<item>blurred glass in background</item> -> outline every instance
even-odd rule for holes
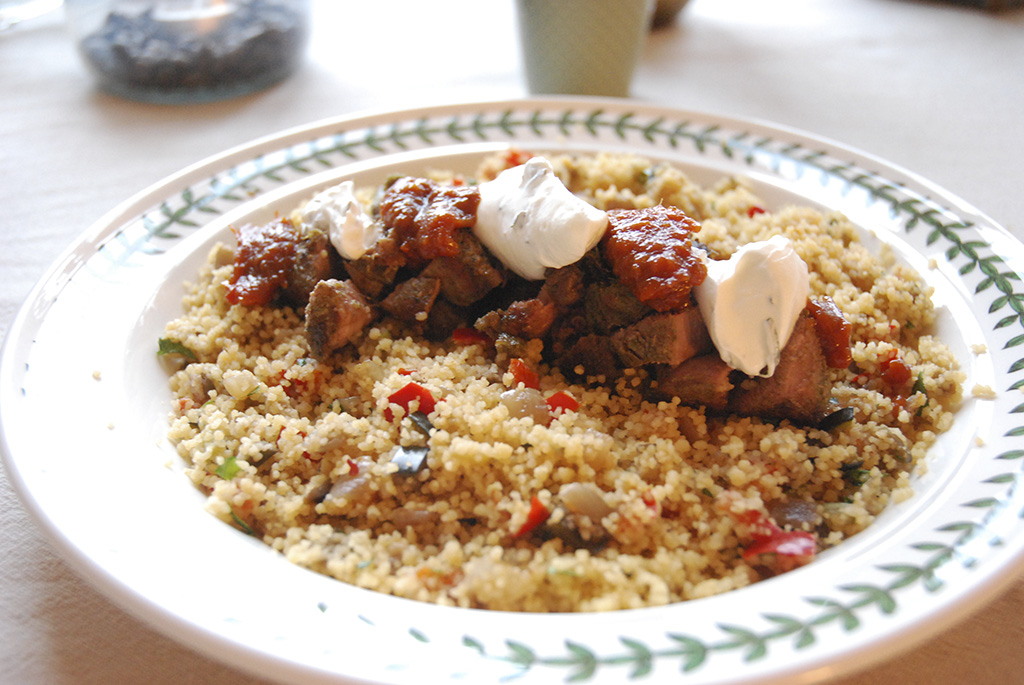
[[[84,62],[96,78],[100,87],[110,93],[136,100],[174,104],[207,102],[245,95],[269,87],[293,73],[303,59],[308,40],[310,24],[309,0],[65,0],[67,19]]]

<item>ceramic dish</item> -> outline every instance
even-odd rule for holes
[[[194,649],[264,677],[303,682],[623,682],[664,675],[688,683],[812,680],[869,665],[925,638],[990,598],[1013,577],[1024,549],[1024,494],[1018,486],[1024,455],[1024,291],[1020,279],[1024,247],[981,213],[917,176],[832,142],[769,125],[618,101],[549,99],[463,105],[341,118],[263,139],[200,163],[123,203],[72,245],[31,294],[8,335],[0,367],[0,407],[5,465],[26,506],[76,569],[123,607]],[[739,591],[662,608],[584,615],[510,614],[438,607],[361,590],[292,565],[269,548],[207,514],[166,437],[169,390],[155,351],[164,324],[181,312],[182,283],[193,278],[210,245],[228,236],[231,223],[262,221],[342,178],[377,184],[393,172],[418,173],[434,167],[471,171],[483,155],[512,145],[534,150],[627,151],[678,164],[701,184],[731,173],[749,177],[770,208],[794,202],[844,211],[861,229],[869,244],[887,243],[935,287],[939,336],[952,347],[967,374],[964,402],[953,427],[932,450],[928,472],[915,478],[915,497],[886,510],[872,527],[800,569]]]

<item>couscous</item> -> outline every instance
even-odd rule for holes
[[[444,245],[406,250],[399,268],[376,262],[386,240],[401,236],[402,207],[388,209],[385,189],[355,189],[366,231],[338,247],[297,251],[299,261],[316,262],[333,277],[297,286],[283,266],[271,293],[248,297],[266,283],[247,281],[242,252],[266,266],[268,233],[253,238],[237,227],[238,246],[217,246],[184,297],[184,314],[168,324],[161,343],[174,397],[169,435],[212,514],[265,542],[293,562],[363,588],[451,606],[534,612],[600,611],[663,605],[733,590],[812,561],[816,554],[865,529],[888,504],[911,496],[912,481],[937,435],[951,425],[964,378],[949,350],[929,333],[935,317],[929,288],[919,275],[885,254],[873,255],[858,241],[858,231],[844,216],[803,207],[767,207],[739,177],[700,188],[674,167],[627,155],[548,156],[547,161],[562,184],[596,210],[598,232],[577,264],[543,270],[544,280],[519,277],[488,249],[477,255],[498,273],[453,285]],[[781,236],[806,266],[807,301],[832,306],[848,335],[838,344],[839,362],[821,366],[821,392],[807,404],[737,399],[773,381],[763,373],[725,368],[715,389],[685,387],[693,357],[721,370],[723,358],[701,332],[693,350],[681,354],[677,325],[668,346],[649,345],[662,328],[633,344],[624,333],[705,311],[689,293],[646,292],[613,273],[604,219],[622,210],[653,211],[672,226],[687,225],[680,243],[694,270],[683,287],[697,289],[709,260],[726,260],[742,247]],[[474,179],[432,173],[430,197],[446,196],[461,218],[446,234],[464,252],[475,231],[472,191],[529,156],[514,152],[485,160]],[[281,230],[313,230],[307,204],[279,220]],[[584,274],[571,296],[561,295],[553,276],[573,268]],[[820,333],[823,325],[804,311],[788,328]],[[793,342],[771,358],[780,376]],[[810,351],[828,358],[827,337]]]

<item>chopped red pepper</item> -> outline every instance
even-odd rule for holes
[[[407,412],[412,401],[419,400],[419,411],[428,414],[433,412],[436,405],[436,401],[427,389],[414,382],[410,382],[397,391],[388,396],[389,404],[396,404],[400,406]],[[384,413],[385,417],[390,421],[395,417],[389,406]]]
[[[519,538],[525,536],[549,518],[551,513],[535,494],[531,499],[531,506],[526,521],[513,536]]]
[[[577,411],[579,407],[579,403],[568,393],[564,391],[557,391],[545,400],[551,412],[555,413],[560,409],[564,411]]]
[[[770,524],[772,531],[767,535],[756,535],[754,543],[747,547],[742,553],[743,559],[749,559],[761,554],[770,553],[786,556],[813,556],[817,549],[817,543],[814,534],[802,531],[783,531],[773,524]]]
[[[504,157],[505,168],[512,168],[523,164],[534,156],[530,153],[516,148],[512,148],[507,151]]]
[[[490,337],[484,333],[473,328],[464,327],[455,329],[452,334],[452,338],[455,343],[459,345],[467,345],[478,344],[484,347],[489,347],[492,343]]]
[[[742,555],[744,559],[749,559],[762,554],[773,553],[785,556],[813,556],[817,549],[817,542],[814,534],[802,531],[784,531],[768,517],[757,511],[751,510],[736,518],[751,525],[754,542],[743,551]]]
[[[751,206],[747,211],[747,216],[752,219],[755,215],[764,213],[767,211],[759,206]]]
[[[539,378],[538,374],[528,367],[525,362],[518,358],[513,358],[509,364],[509,371],[513,377],[513,386],[523,383],[526,388],[536,389],[540,388]]]
[[[350,468],[349,474],[352,476],[357,476],[359,473],[359,467],[357,463],[348,457],[347,462]]]

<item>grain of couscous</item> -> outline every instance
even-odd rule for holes
[[[726,178],[709,188],[698,187],[676,168],[631,156],[599,155],[591,157],[549,156],[556,174],[573,193],[602,210],[675,206],[700,224],[694,239],[717,258],[726,258],[743,245],[782,234],[808,266],[811,297],[830,298],[850,325],[849,363],[828,370],[830,417],[817,422],[716,410],[657,394],[656,364],[629,365],[616,374],[590,372],[586,357],[570,367],[553,361],[549,339],[497,343],[470,326],[445,336],[432,335],[423,312],[404,319],[377,311],[384,293],[365,298],[373,316],[347,346],[312,355],[304,308],[281,299],[258,305],[229,303],[229,285],[236,276],[234,248],[218,247],[187,290],[183,315],[167,326],[161,350],[178,364],[169,381],[175,397],[169,434],[213,515],[257,537],[295,563],[354,585],[407,598],[453,606],[536,612],[614,610],[667,604],[729,591],[811,561],[815,554],[865,529],[889,503],[911,497],[913,476],[938,434],[950,427],[964,377],[946,346],[929,334],[935,315],[929,288],[919,275],[884,255],[875,257],[857,239],[858,231],[844,216],[803,207],[767,208],[742,179]],[[436,174],[437,183],[469,188],[508,165],[508,157],[488,159],[473,180]],[[426,457],[421,468],[405,472],[393,458],[401,448]],[[379,220],[376,188],[359,195],[368,212]]]

